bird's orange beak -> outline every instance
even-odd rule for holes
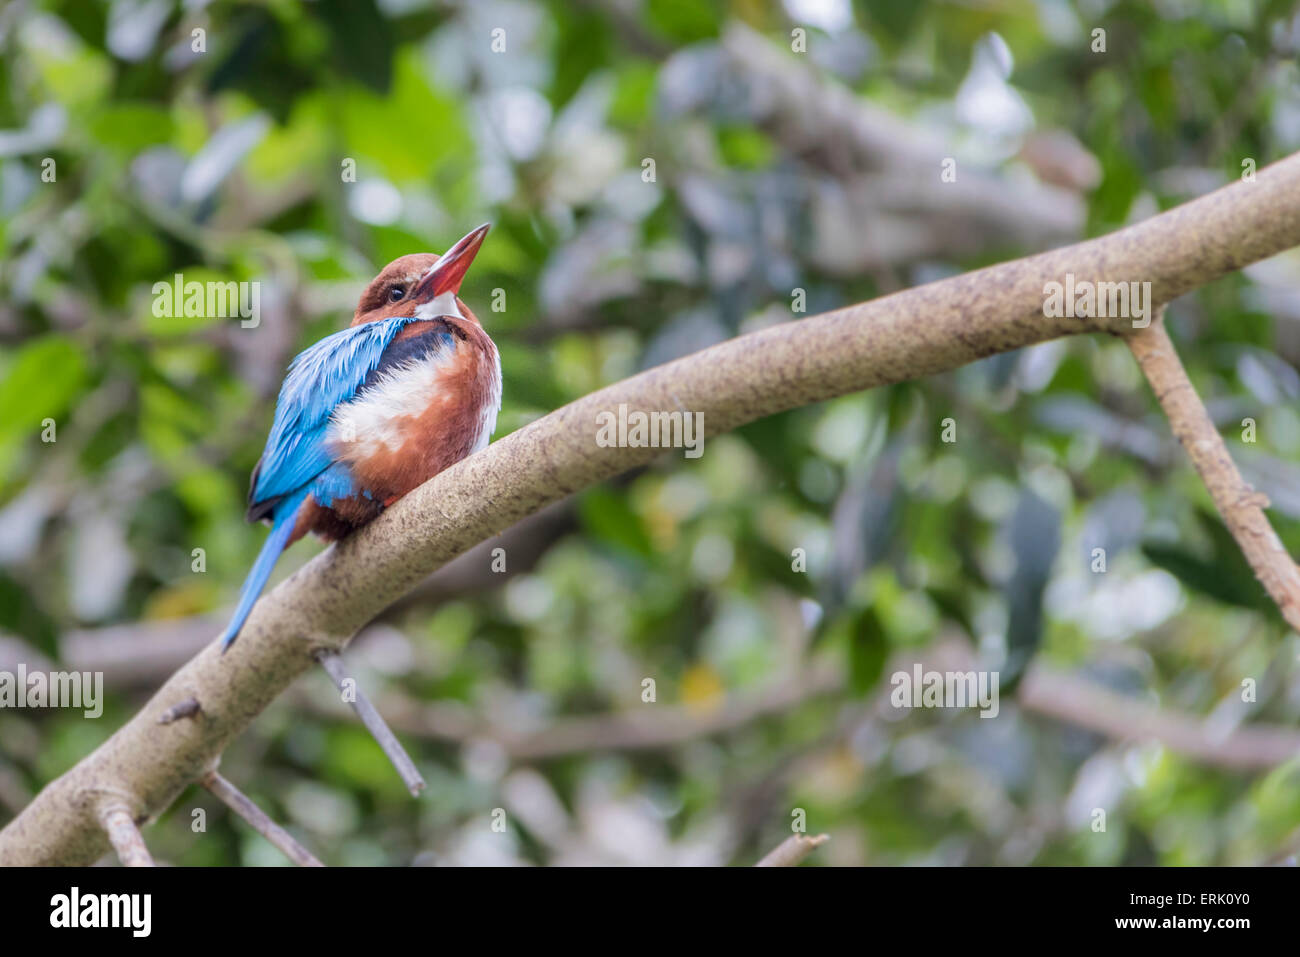
[[[489,231],[490,224],[484,224],[470,232],[449,249],[419,282],[411,295],[416,302],[427,302],[447,292],[457,294],[466,273]]]

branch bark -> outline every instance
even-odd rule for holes
[[[1250,263],[1300,244],[1300,157],[1298,153],[1259,172],[1254,182],[1233,185],[1105,237],[1002,264],[730,340],[600,390],[531,423],[433,478],[387,511],[369,527],[318,556],[258,603],[233,649],[223,657],[212,643],[173,675],[135,717],[90,755],[48,786],[0,834],[0,864],[82,864],[94,862],[108,846],[86,796],[110,790],[132,796],[144,818],[153,818],[214,767],[222,750],[293,680],[312,665],[315,651],[341,649],[360,627],[440,565],[552,501],[655,459],[660,449],[605,447],[596,444],[597,414],[618,409],[681,410],[702,414],[706,436],[717,435],[764,416],[860,390],[945,371],[981,358],[1066,335],[1093,332],[1132,334],[1131,320],[1044,316],[1044,286],[1069,274],[1094,282],[1151,282],[1153,303],[1162,303]],[[202,710],[194,719],[160,726],[157,718],[187,696],[196,698]]]
[[[229,781],[215,771],[209,773],[202,782],[205,787],[285,855],[293,863],[299,866],[320,867],[325,866],[284,829],[277,824],[250,799]]]
[[[104,833],[114,849],[123,865],[129,867],[153,867],[154,863],[141,834],[132,818],[129,808],[119,800],[110,799],[100,805],[98,812],[98,819]]]
[[[390,760],[411,795],[416,798],[427,785],[412,760],[375,707],[351,678],[347,674],[339,654],[330,650],[321,650],[316,655],[317,660],[335,684],[343,699],[349,701],[354,712]],[[347,683],[350,679],[354,685],[349,689]]]
[[[755,864],[756,867],[796,867],[817,848],[830,838],[827,834],[812,836],[797,834],[789,837]]]
[[[1187,452],[1222,517],[1255,574],[1278,607],[1290,627],[1300,632],[1300,568],[1292,561],[1262,510],[1268,505],[1268,497],[1252,488],[1242,477],[1212,419],[1190,381],[1159,314],[1149,326],[1128,337],[1127,342],[1181,444]]]
[[[1018,690],[1018,700],[1025,709],[1101,734],[1117,741],[1156,741],[1171,750],[1207,765],[1241,771],[1268,771],[1300,756],[1300,732],[1283,726],[1252,724],[1221,731],[1199,716],[1182,711],[1155,706],[1100,686],[1086,679],[1037,666],[1025,675]]]

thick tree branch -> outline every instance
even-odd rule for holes
[[[1092,332],[1132,333],[1130,319],[1084,319],[1044,316],[1044,286],[1073,274],[1077,282],[1150,282],[1154,303],[1162,303],[1252,262],[1300,244],[1300,161],[1298,154],[1262,170],[1252,183],[1240,182],[1106,237],[962,275],[826,314],[761,330],[655,368],[578,400],[520,429],[426,482],[364,530],[320,555],[259,602],[232,650],[223,657],[212,643],[171,677],[138,715],[84,760],[48,786],[0,835],[0,864],[90,863],[104,852],[108,842],[84,799],[107,790],[129,794],[148,818],[158,814],[214,766],[220,753],[291,681],[312,665],[315,651],[341,648],[360,627],[440,565],[548,503],[656,458],[660,449],[606,447],[596,444],[597,415],[625,404],[632,410],[682,410],[703,415],[705,435],[717,435],[763,416],[872,387],[945,371],[984,357],[1065,335]],[[159,715],[192,695],[203,709],[194,719],[159,726]]]

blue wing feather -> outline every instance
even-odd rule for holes
[[[224,652],[234,642],[266,584],[280,554],[292,536],[297,510],[311,493],[327,508],[335,498],[346,498],[358,492],[346,465],[334,462],[325,442],[331,416],[338,405],[352,399],[383,360],[385,350],[402,327],[417,320],[413,317],[395,317],[350,328],[327,337],[300,353],[292,362],[278,398],[271,432],[254,476],[249,498],[251,519],[271,518],[273,527],[242,587],[239,602],[220,644]]]
[[[402,327],[417,320],[413,317],[393,317],[332,333],[298,355],[292,362],[279,394],[274,420],[249,498],[251,512],[311,482],[332,464],[332,458],[324,443],[331,416],[338,405],[352,398],[381,361],[385,350]],[[338,482],[330,481],[330,488],[340,489]],[[271,511],[262,507],[262,515]]]

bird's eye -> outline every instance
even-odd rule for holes
[[[391,302],[397,302],[403,299],[405,295],[405,288],[402,286],[394,286],[389,289],[388,297]]]

